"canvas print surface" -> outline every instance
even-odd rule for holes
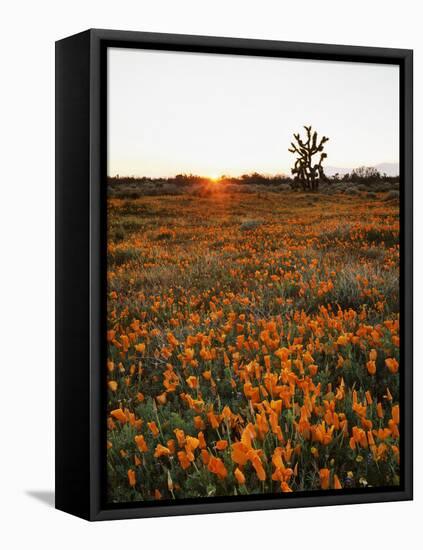
[[[399,226],[399,71],[398,66],[114,48],[108,49],[107,334],[107,502],[118,503],[274,495],[289,499],[289,494],[397,487],[400,483]]]

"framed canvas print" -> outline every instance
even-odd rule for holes
[[[56,508],[92,520],[406,500],[412,498],[412,52],[408,50],[97,30],[89,30],[56,43]]]

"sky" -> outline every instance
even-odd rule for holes
[[[325,164],[342,168],[352,168],[363,165],[371,166],[384,162],[399,162],[399,66],[198,53],[166,52],[120,48],[108,48],[108,175],[160,177],[167,177],[182,173],[190,173],[210,177],[257,172],[266,174],[289,173],[295,156],[288,152],[293,132],[304,132],[303,126],[311,124],[317,132],[330,138],[325,147],[328,157]]]

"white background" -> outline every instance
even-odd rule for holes
[[[422,522],[422,446],[421,430],[423,415],[419,393],[423,390],[420,362],[423,323],[420,315],[423,305],[419,274],[422,258],[419,245],[423,238],[422,205],[423,173],[420,165],[422,97],[422,32],[419,2],[411,0],[300,1],[267,0],[122,0],[16,1],[2,4],[0,42],[0,176],[0,363],[0,544],[7,549],[31,547],[71,549],[97,546],[102,549],[151,548],[257,548],[264,546],[291,548],[397,549],[411,543],[410,548],[417,548],[421,542]],[[57,511],[50,505],[54,483],[54,68],[54,41],[90,27],[302,41],[411,48],[415,49],[415,243],[416,286],[415,291],[415,396],[415,501],[411,502],[140,520],[91,524]]]

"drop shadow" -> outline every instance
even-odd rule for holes
[[[47,506],[52,507],[54,507],[55,503],[55,492],[52,490],[28,490],[25,494],[41,502]]]

